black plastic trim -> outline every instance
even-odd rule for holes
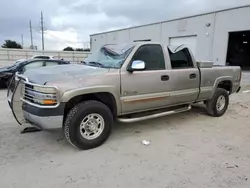
[[[241,89],[241,85],[237,90],[236,93],[239,93]]]
[[[58,107],[54,108],[42,108],[36,107],[26,103],[24,103],[22,107],[24,111],[25,111],[36,116],[44,117],[51,116],[62,116],[64,114],[64,110],[65,106],[66,103],[60,103],[60,105]]]

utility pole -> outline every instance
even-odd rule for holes
[[[44,50],[44,23],[43,12],[41,12],[41,27],[42,41],[42,50]]]
[[[23,33],[21,36],[21,40],[22,48],[24,44],[23,43]]]
[[[29,20],[30,33],[31,45],[32,50],[34,48],[33,43],[33,38],[32,29],[31,20]]]

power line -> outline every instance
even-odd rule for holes
[[[78,41],[72,41],[63,39],[59,39],[57,38],[53,35],[48,32],[47,35],[48,35],[53,38],[56,42],[56,43],[67,44],[67,43],[76,44],[77,46],[77,48],[83,47],[84,48],[88,48],[90,46],[90,42],[88,41],[82,41],[76,40]],[[79,46],[80,43],[82,46]],[[60,40],[62,41],[59,41]]]

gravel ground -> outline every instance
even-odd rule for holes
[[[109,140],[102,146],[92,150],[80,151],[73,148],[64,139],[60,139],[60,132],[49,133],[45,132],[31,133],[21,135],[20,130],[13,118],[6,101],[6,91],[0,91],[1,118],[0,123],[0,188],[70,188],[81,187],[96,188],[104,187],[111,188],[115,187],[124,188],[130,187],[135,188],[205,188],[250,188],[250,117],[250,93],[242,93],[231,96],[231,102],[227,113],[222,118],[214,118],[207,115],[202,107],[197,106],[189,112],[134,124],[117,124]],[[142,140],[148,140],[152,143],[147,146],[141,144]],[[242,90],[250,89],[250,87],[246,87]]]

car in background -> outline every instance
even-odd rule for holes
[[[14,63],[13,65],[2,67],[0,69],[0,85],[3,86],[8,87],[12,77],[18,72],[18,74],[23,74],[26,70],[30,69],[43,67],[57,65],[63,65],[70,64],[70,62],[66,61],[58,60],[46,59],[48,60],[42,59],[29,59],[31,60],[26,60]]]
[[[15,61],[15,63],[24,62],[22,61],[27,61],[27,59],[19,59]]]
[[[55,59],[55,57],[54,56],[40,55],[36,55],[31,58],[32,59]]]

